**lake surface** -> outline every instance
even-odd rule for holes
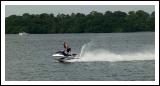
[[[20,36],[17,34],[6,34],[5,37],[5,80],[8,81],[155,81],[155,62],[154,58],[155,54],[155,32],[138,32],[136,33],[100,33],[78,34],[32,34]],[[79,54],[80,58],[70,63],[65,64],[57,62],[57,60],[52,56],[56,51],[63,50],[63,41],[67,41],[72,49],[72,52]]]

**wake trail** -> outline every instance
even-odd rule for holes
[[[133,52],[135,53],[131,52],[123,53],[118,54],[114,52],[112,52],[108,50],[99,48],[93,49],[91,48],[96,45],[94,43],[92,40],[91,42],[87,43],[82,46],[81,51],[79,55],[79,59],[75,59],[74,61],[79,62],[87,62],[102,61],[112,61],[110,62],[119,61],[126,61],[141,60],[154,60],[154,52],[147,51],[143,50],[145,51]]]

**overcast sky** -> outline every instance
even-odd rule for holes
[[[47,13],[49,14],[52,13],[56,15],[59,13],[68,14],[74,13],[78,13],[78,12],[80,13],[89,14],[89,12],[94,11],[96,11],[104,13],[106,11],[121,11],[126,12],[131,11],[144,10],[146,12],[151,13],[156,10],[155,9],[154,5],[6,5],[5,10],[5,15],[6,17],[12,15],[22,15],[24,13],[36,14]]]

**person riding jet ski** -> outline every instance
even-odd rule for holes
[[[66,41],[65,43],[64,41],[63,47],[64,45],[64,49],[63,54],[66,56],[71,56],[71,49]]]

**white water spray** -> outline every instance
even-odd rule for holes
[[[91,42],[87,42],[89,43],[83,45],[81,49],[80,56],[81,58],[83,56],[86,51],[87,53],[87,49],[91,48],[89,47],[93,45],[93,44],[92,40]],[[87,48],[86,49],[86,47],[87,47]]]
[[[141,60],[154,60],[155,54],[154,56],[154,52],[144,51],[135,52],[133,53],[134,52],[127,53],[119,54],[112,52],[109,51],[104,49],[92,49],[90,48],[94,45],[93,41],[92,41],[88,43],[83,45],[81,49],[80,56],[79,54],[79,59],[78,59],[75,61],[82,62],[86,62],[101,61],[112,61],[110,62],[119,61],[126,61]]]

